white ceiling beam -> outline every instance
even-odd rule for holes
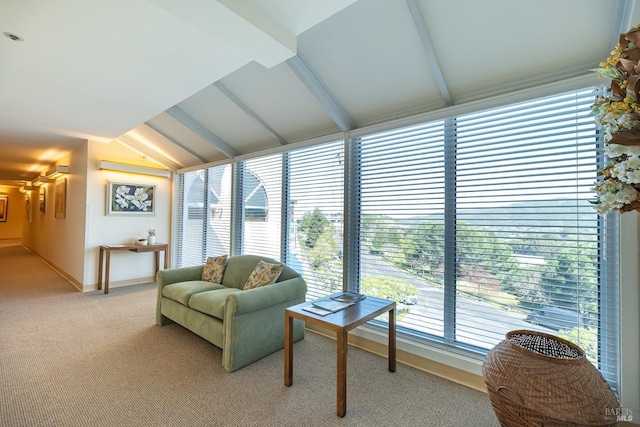
[[[165,112],[175,119],[190,130],[204,139],[228,157],[232,158],[240,154],[233,147],[202,125],[178,106],[174,106],[167,110]]]
[[[297,55],[287,60],[289,66],[316,99],[323,107],[336,124],[343,132],[347,132],[358,127],[353,120],[324,83],[299,50]]]
[[[161,136],[191,155],[204,164],[207,160],[203,158],[196,153],[180,142],[172,138],[155,126],[148,122],[146,122],[141,126],[146,126],[154,132]]]
[[[249,2],[201,0],[147,0],[154,5],[175,16],[215,40],[222,42],[251,60],[254,60],[264,66],[270,68],[283,62],[287,59],[295,55],[297,44],[296,35]]]
[[[226,96],[237,106],[244,111],[247,115],[253,119],[259,124],[272,136],[279,141],[281,145],[286,145],[287,141],[283,138],[274,130],[260,117],[231,91],[223,84],[219,81],[214,83],[214,86],[217,88]]]
[[[155,150],[128,134],[123,134],[114,140],[125,146],[131,150],[145,157],[149,160],[163,167],[172,171],[179,169],[184,166],[164,156],[159,151]]]
[[[425,23],[424,18],[415,0],[405,0],[424,50],[428,65],[429,65],[433,74],[442,97],[444,100],[447,107],[453,105],[453,101],[445,81],[444,76],[440,67],[429,35]]]

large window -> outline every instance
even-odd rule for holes
[[[204,264],[207,256],[227,254],[230,250],[231,177],[231,165],[223,165],[179,175],[179,202],[177,208],[178,237],[177,263],[178,267]]]
[[[354,142],[361,193],[355,209],[360,219],[359,249],[360,287],[366,292],[377,292],[401,301],[399,325],[413,336],[434,339],[447,345],[483,353],[503,339],[507,330],[534,329],[564,337],[582,346],[589,358],[615,383],[616,357],[606,351],[601,341],[617,334],[616,313],[612,310],[615,284],[607,274],[617,245],[605,236],[605,219],[599,218],[589,201],[599,165],[597,134],[593,119],[588,116],[594,93],[588,90],[362,137]]]
[[[481,357],[513,329],[533,329],[564,337],[579,344],[615,389],[618,385],[617,262],[617,216],[599,217],[589,202],[594,196],[591,190],[602,162],[595,123],[589,114],[594,95],[591,89],[369,134],[362,132],[349,140],[322,144],[248,159],[229,165],[183,174],[180,203],[179,258],[184,265],[201,263],[206,255],[256,253],[282,260],[303,274],[308,285],[309,300],[344,288],[398,301],[398,329],[406,338],[437,343]],[[374,324],[387,321],[380,317]]]

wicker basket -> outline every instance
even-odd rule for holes
[[[490,351],[482,367],[483,376],[494,411],[502,427],[615,426],[620,405],[615,395],[600,373],[586,358],[583,350],[575,344],[555,336],[529,330],[517,330],[506,333],[506,338]]]

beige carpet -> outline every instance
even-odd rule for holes
[[[388,372],[386,359],[353,347],[349,348],[347,415],[342,419],[335,414],[335,341],[308,331],[305,339],[294,346],[294,383],[290,388],[283,386],[283,351],[278,352],[232,374],[221,369],[221,350],[177,325],[154,326],[155,284],[147,284],[115,288],[107,296],[100,292],[81,293],[21,246],[0,248],[0,426],[7,426],[420,426],[498,426],[487,395],[400,364],[395,373]]]

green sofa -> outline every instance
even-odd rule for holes
[[[227,371],[232,372],[279,350],[284,347],[284,312],[285,308],[305,301],[307,286],[301,275],[285,265],[276,283],[247,290],[241,289],[260,260],[275,263],[273,259],[252,255],[241,255],[228,258],[221,284],[201,280],[204,265],[157,271],[156,279],[158,286],[156,316],[156,324],[161,326],[175,322],[222,349],[222,365]],[[294,341],[304,339],[304,322],[296,320],[294,324]]]

